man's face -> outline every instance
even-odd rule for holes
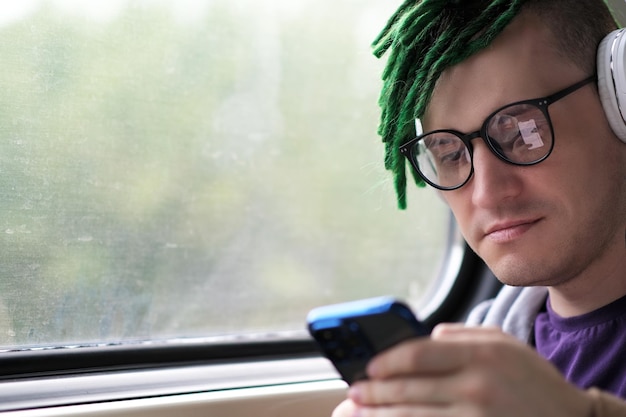
[[[458,190],[441,192],[452,210],[467,241],[502,281],[511,285],[575,285],[576,278],[591,274],[599,275],[608,264],[624,266],[624,235],[626,227],[626,147],[613,134],[606,120],[594,85],[590,84],[549,106],[549,111],[554,128],[555,146],[551,156],[537,165],[523,167],[510,165],[500,160],[489,151],[481,139],[474,140],[474,174],[468,183]],[[453,129],[468,133],[479,129],[486,116],[499,107],[515,101],[547,96],[590,75],[563,58],[550,45],[550,33],[531,16],[521,15],[495,40],[491,47],[443,73],[423,120],[424,130]]]

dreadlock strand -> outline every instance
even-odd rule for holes
[[[374,55],[379,58],[392,46],[399,35],[403,33],[406,28],[399,29],[407,20],[411,21],[415,18],[421,15],[442,9],[447,4],[449,0],[416,0],[406,0],[391,17],[382,31],[372,43]]]
[[[493,40],[511,21],[514,17],[518,15],[524,0],[512,0],[514,1],[507,2],[503,1],[504,4],[510,6],[500,14],[493,23],[485,32],[481,37],[475,40],[476,46],[474,47],[482,49],[493,41]]]
[[[420,92],[422,97],[415,97],[415,103],[416,111],[413,117],[418,118],[422,117],[424,112],[426,103],[429,99],[434,89],[434,86],[440,74],[443,70],[444,64],[451,58],[451,51],[455,52],[456,45],[464,43],[455,33],[444,33],[441,37],[440,41],[429,50],[425,57],[422,65],[418,72],[416,79],[420,80],[420,88],[425,90]],[[420,110],[416,110],[419,106]]]
[[[401,103],[388,103],[391,104],[401,105],[397,112],[398,116],[395,125],[396,133],[391,141],[395,146],[388,150],[393,154],[386,156],[389,159],[403,164],[404,160],[399,151],[398,146],[413,136],[406,129],[413,129],[414,119],[421,116],[424,112],[426,104],[426,100],[420,100],[421,93],[425,90],[432,91],[436,82],[436,78],[430,72],[418,71],[411,75],[411,82],[407,82]],[[447,42],[440,42],[427,52],[422,61],[422,67],[428,68],[432,66],[435,70],[438,66],[438,56],[443,53]],[[417,175],[416,180],[417,185],[423,185],[421,178]]]
[[[419,48],[415,45],[423,44],[434,26],[438,24],[440,18],[435,14],[428,13],[418,16],[413,20],[410,15],[405,21],[408,25],[398,27],[397,34],[393,42],[393,48],[388,58],[388,62],[387,66],[383,72],[382,79],[388,78],[393,70],[399,66],[407,66],[412,67],[415,61],[406,61],[398,57],[409,52],[420,55],[426,52]]]
[[[431,10],[426,13],[418,7],[406,13],[405,17],[397,20],[392,52],[388,59],[387,65],[382,77],[385,82],[379,102],[383,108],[388,105],[392,107],[388,113],[396,113],[398,109],[393,107],[400,106],[406,93],[407,84],[412,84],[410,74],[414,66],[414,61],[420,61],[421,51],[407,44],[407,40],[412,40],[411,43],[420,42],[424,43],[429,33],[438,20],[436,10]],[[385,117],[383,121],[387,123],[392,121]],[[432,4],[441,0],[429,0]]]
[[[380,121],[386,124],[382,127],[391,130],[395,129],[395,122],[399,110],[403,103],[407,88],[411,81],[407,75],[411,68],[410,62],[418,58],[414,51],[407,50],[403,52],[402,56],[394,63],[396,64],[385,80],[382,93],[380,98],[379,103],[386,111]]]
[[[394,61],[390,67],[394,71],[387,74],[395,82],[392,94],[385,93],[382,97],[381,105],[386,107],[390,114],[398,114],[392,124],[387,115],[385,122],[389,128],[383,140],[395,145],[386,150],[386,159],[389,165],[400,167],[403,173],[404,159],[397,148],[397,146],[412,136],[406,130],[413,127],[413,122],[416,116],[415,105],[418,101],[417,98],[424,87],[428,73],[419,70],[422,68],[429,68],[437,56],[444,51],[448,42],[448,37],[453,38],[452,34],[443,37],[442,42],[438,42],[431,50],[424,53],[418,53],[415,45],[418,41],[423,43],[434,27],[440,24],[442,13],[437,13],[437,17],[433,18],[422,30],[416,38],[405,50],[405,54],[412,54],[412,59],[406,59],[400,62]],[[420,61],[419,57],[423,57],[416,71],[414,62]],[[417,185],[423,185],[421,178],[417,177]],[[404,178],[403,174],[399,178]]]
[[[377,53],[384,54],[391,42],[389,35],[397,23],[406,13],[409,8],[414,7],[414,0],[406,0],[396,11],[389,19],[386,25],[381,32],[375,39],[372,43],[372,45],[375,49],[374,48],[374,53],[379,59],[380,57]]]
[[[387,97],[387,109],[398,115],[393,123],[387,125],[388,129],[385,133],[383,140],[386,144],[385,155],[385,165],[394,173],[396,190],[398,198],[398,204],[401,209],[406,207],[406,177],[405,162],[397,147],[401,144],[412,137],[408,130],[413,128],[413,122],[417,114],[421,116],[426,101],[418,99],[421,91],[425,90],[433,90],[436,79],[423,71],[415,71],[412,65],[407,65],[410,61],[405,63],[407,73],[393,79],[404,80],[402,90],[398,98],[391,96]],[[429,68],[448,43],[445,38],[444,41],[436,44],[426,53],[421,62],[421,68]],[[424,181],[412,171],[415,183],[419,186],[424,186]],[[412,75],[408,76],[408,71],[412,71]],[[387,118],[384,123],[390,123]]]
[[[414,81],[413,70],[414,62],[419,61],[423,53],[416,48],[406,45],[406,40],[413,38],[424,42],[434,26],[438,23],[440,13],[422,13],[416,8],[398,24],[393,52],[388,59],[386,70],[383,74],[383,80],[385,80],[379,101],[382,110],[379,132],[385,145],[385,167],[396,174],[396,189],[401,191],[406,182],[403,159],[397,155],[397,137],[407,137],[406,129],[408,124],[412,124],[412,118],[402,117],[406,112],[401,109],[406,101],[407,92],[421,83]],[[419,14],[416,18],[412,18],[414,14]]]
[[[405,48],[418,48],[419,50],[420,41],[424,41],[432,31],[433,27],[436,27],[439,23],[443,14],[441,10],[437,9],[427,10],[416,8],[401,21],[398,27],[397,34],[397,38]],[[422,49],[427,49],[422,46]]]

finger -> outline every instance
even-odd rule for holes
[[[400,406],[380,407],[358,407],[353,416],[358,417],[396,417],[400,416],[411,417],[451,417],[465,415],[458,412],[450,412],[453,410],[447,407],[431,406],[413,407],[401,405]]]
[[[461,344],[452,341],[423,338],[406,341],[383,352],[372,359],[368,365],[367,372],[370,378],[388,378],[392,376],[397,376],[419,374],[440,374],[453,372],[463,367],[470,359],[470,351]]]
[[[435,326],[432,330],[431,334],[431,338],[436,339],[444,335],[452,333],[461,332],[468,327],[460,323],[443,323]]]
[[[356,404],[362,406],[383,406],[393,404],[436,405],[444,405],[452,403],[455,399],[451,397],[452,393],[456,392],[452,384],[452,378],[444,377],[414,377],[412,378],[402,378],[383,380],[370,380],[357,383],[350,387],[348,397]]]
[[[431,333],[431,338],[434,340],[445,340],[450,341],[479,343],[486,342],[495,342],[518,341],[510,335],[505,333],[499,328],[494,326],[476,327],[469,327],[457,324],[438,324]]]

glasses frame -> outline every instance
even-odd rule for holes
[[[545,97],[525,100],[514,102],[500,107],[486,117],[480,129],[467,134],[451,129],[441,129],[427,132],[416,137],[401,145],[399,149],[400,153],[408,159],[413,168],[426,183],[442,191],[448,191],[457,189],[462,187],[470,180],[474,173],[473,154],[473,147],[471,141],[477,138],[481,138],[493,154],[503,161],[516,166],[528,166],[537,164],[548,158],[554,148],[555,138],[554,130],[548,110],[549,106],[559,100],[576,91],[586,85],[596,80],[596,75],[592,75],[561,90]],[[510,160],[496,149],[497,141],[493,140],[487,133],[488,124],[495,115],[505,109],[517,105],[525,105],[523,104],[535,106],[542,112],[548,123],[552,137],[551,146],[546,155],[534,161],[521,163]],[[450,187],[446,187],[438,185],[429,180],[421,171],[418,166],[417,159],[413,153],[414,145],[424,137],[436,133],[448,133],[458,137],[465,145],[469,152],[471,168],[467,177],[463,182],[458,185]]]

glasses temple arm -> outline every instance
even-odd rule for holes
[[[589,83],[596,80],[597,75],[595,74],[579,82],[574,84],[571,86],[551,95],[546,97],[547,104],[551,104],[557,101],[579,89]]]

